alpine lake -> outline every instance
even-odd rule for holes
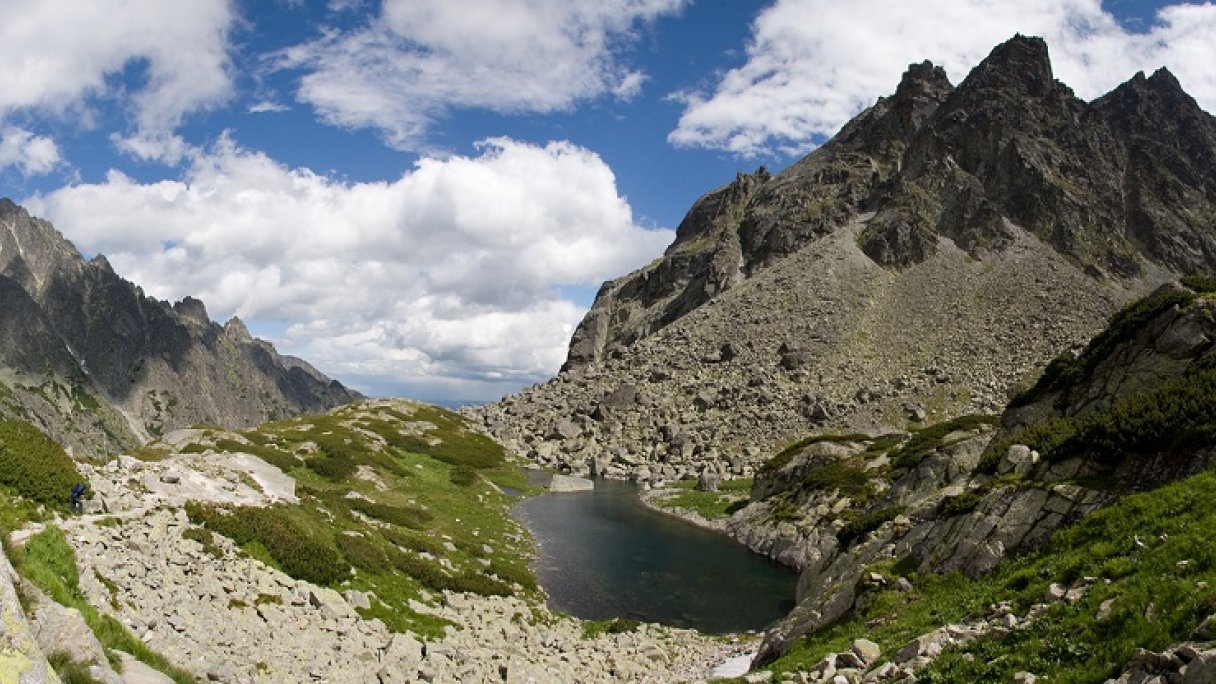
[[[597,478],[594,491],[544,494],[522,499],[511,512],[532,532],[538,543],[538,557],[533,568],[552,608],[588,620],[627,618],[714,633],[728,633],[762,629],[792,608],[797,577],[792,571],[750,551],[723,535],[647,508],[640,500],[636,484]]]

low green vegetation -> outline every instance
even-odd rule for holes
[[[18,495],[35,503],[66,511],[69,505],[70,493],[73,486],[86,481],[63,448],[32,425],[23,421],[0,421],[0,486],[8,488]]]
[[[898,468],[913,468],[935,451],[948,445],[947,438],[952,434],[958,432],[968,432],[996,425],[999,421],[999,415],[965,415],[953,419],[914,431],[912,437],[903,444],[889,453],[889,457],[893,465]]]
[[[1216,612],[1216,549],[1210,542],[1210,531],[1216,528],[1216,473],[1209,471],[1150,492],[1127,496],[1056,534],[1046,548],[1008,562],[989,577],[974,582],[960,575],[912,575],[914,591],[883,590],[863,595],[853,617],[802,640],[787,654],[771,666],[777,673],[809,666],[828,652],[846,650],[852,639],[863,636],[876,641],[887,655],[893,655],[913,638],[946,624],[986,618],[997,601],[1011,600],[1016,615],[1025,615],[1033,604],[1041,602],[1050,583],[1072,586],[1086,577],[1096,578],[1082,599],[1076,603],[1054,602],[1046,614],[1026,627],[949,650],[917,679],[922,682],[1010,681],[1014,672],[1027,671],[1065,683],[1100,682],[1115,676],[1140,648],[1158,650],[1188,638],[1202,619]],[[898,574],[911,574],[917,564],[901,561]],[[1096,619],[1100,605],[1109,600],[1109,617]],[[895,568],[877,568],[881,572],[893,572]]]
[[[846,546],[855,539],[863,537],[899,515],[903,512],[903,508],[898,506],[889,506],[867,511],[857,510],[850,510],[845,513],[846,524],[836,532],[836,537],[842,546]]]
[[[796,442],[783,449],[760,466],[757,472],[762,474],[779,471],[789,464],[793,457],[807,447],[820,442],[866,442],[871,439],[868,435],[857,433],[850,434],[820,435],[807,437]]]
[[[693,511],[708,520],[717,520],[724,519],[747,504],[753,480],[748,478],[721,481],[717,492],[698,491],[694,489],[695,481],[689,480],[676,483],[676,487],[682,490],[676,495],[655,500],[655,504],[663,508],[681,509]]]
[[[59,528],[51,526],[29,538],[23,546],[6,546],[6,553],[19,574],[39,588],[59,604],[78,610],[104,648],[124,651],[172,678],[178,684],[190,684],[195,680],[191,674],[175,666],[131,634],[116,619],[101,613],[84,599],[79,584],[79,576],[74,552]]]
[[[296,480],[300,503],[262,508],[189,505],[189,516],[199,527],[196,540],[222,554],[210,534],[228,536],[245,553],[298,578],[340,589],[360,589],[376,595],[371,608],[360,611],[366,618],[379,618],[391,629],[434,637],[443,634],[444,620],[410,609],[411,600],[429,601],[427,594],[447,590],[493,595],[537,592],[536,581],[528,567],[530,548],[506,511],[512,500],[494,487],[494,483],[530,491],[525,477],[506,458],[500,446],[471,429],[459,415],[433,407],[404,403],[348,406],[328,414],[272,422],[241,434],[248,442],[221,438],[214,443],[220,451],[252,453],[284,470]]]
[[[609,620],[597,620],[583,621],[583,639],[593,639],[606,634],[621,634],[636,630],[641,624],[639,620],[628,618],[617,618]]]
[[[1077,456],[1089,458],[1098,463],[1113,465],[1133,456],[1149,456],[1216,442],[1216,353],[1209,353],[1194,364],[1185,376],[1169,381],[1150,391],[1120,402],[1108,408],[1073,417],[1057,417],[1027,428],[989,445],[981,462],[980,469],[991,474],[1009,446],[1016,443],[1026,444],[1050,461],[1058,461]]]

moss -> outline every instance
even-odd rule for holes
[[[1180,282],[1184,286],[1198,293],[1205,294],[1209,294],[1216,293],[1216,275],[1212,274],[1196,274],[1182,277]]]
[[[642,624],[639,620],[631,618],[616,618],[609,620],[592,620],[583,622],[583,639],[593,639],[606,634],[620,634],[635,631]]]

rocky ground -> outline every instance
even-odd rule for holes
[[[441,638],[393,632],[379,620],[358,613],[379,599],[373,594],[357,590],[337,591],[292,578],[242,552],[223,536],[202,534],[182,509],[186,501],[254,506],[295,501],[294,481],[252,454],[174,453],[156,462],[124,457],[99,467],[82,466],[95,493],[86,515],[59,523],[76,555],[82,591],[90,604],[119,620],[137,639],[202,680],[228,682],[344,682],[378,684],[413,682],[690,682],[704,680],[721,662],[756,649],[756,637],[723,638],[648,624],[621,633],[587,632],[585,622],[552,612],[535,598],[427,591],[410,608],[448,623]],[[9,640],[41,641],[43,653],[73,643],[77,661],[93,663],[93,677],[107,684],[163,684],[170,680],[134,660],[121,676],[108,667],[105,653],[76,611],[65,609],[42,596],[26,630],[5,629]],[[50,681],[37,647],[30,647],[20,662],[32,673],[19,683]],[[166,438],[165,448],[195,443],[203,432],[183,430]],[[19,544],[45,526],[35,525],[12,535]],[[18,608],[12,625],[27,624]]]
[[[887,432],[940,421],[962,413],[998,412],[1012,391],[1031,382],[1048,360],[1062,351],[1080,348],[1118,306],[1141,290],[1093,287],[1092,280],[1054,250],[1022,231],[1012,246],[979,262],[944,242],[935,257],[901,272],[884,271],[856,245],[864,220],[830,235],[766,268],[659,331],[608,357],[490,405],[468,411],[509,448],[543,465],[569,471],[650,481],[695,477],[708,467],[727,477],[745,477],[783,445],[809,434],[832,431]]]

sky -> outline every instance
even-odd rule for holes
[[[893,91],[908,63],[933,60],[957,83],[997,44],[1019,32],[1047,39],[1057,77],[1090,100],[1135,74],[1167,66],[1208,112],[1216,108],[1216,5],[1123,0],[284,0],[0,0],[0,192],[51,222],[87,256],[104,253],[118,272],[158,299],[201,298],[217,323],[237,315],[258,335],[366,394],[446,401],[490,400],[553,376],[565,358],[568,340],[601,284],[659,257],[687,209],[701,195],[763,165],[776,172],[822,144],[851,117]]]

